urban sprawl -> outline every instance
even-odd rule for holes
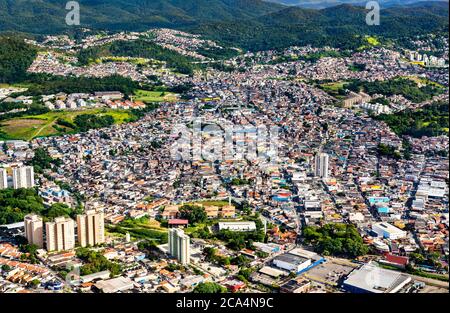
[[[245,52],[235,48],[236,56],[224,60],[202,55],[201,51],[223,49],[218,43],[167,28],[140,33],[122,33],[87,36],[80,42],[65,36],[49,36],[43,41],[27,41],[41,50],[28,72],[70,77],[102,77],[120,75],[140,84],[150,84],[156,80],[169,91],[159,91],[157,105],[140,94],[128,94],[114,90],[85,93],[64,93],[27,95],[27,86],[0,87],[0,103],[20,104],[7,113],[16,114],[39,101],[51,113],[81,114],[89,109],[104,115],[141,111],[141,118],[79,131],[42,137],[43,127],[27,140],[13,138],[0,143],[0,204],[8,212],[0,224],[0,292],[157,292],[229,292],[346,293],[448,292],[449,215],[448,211],[449,145],[448,130],[434,134],[399,133],[385,118],[411,110],[423,110],[441,103],[448,103],[448,39],[422,35],[415,40],[416,51],[376,45],[344,55],[335,48],[293,47],[277,51]],[[78,65],[75,55],[80,50],[121,41],[133,42],[143,37],[148,38],[161,47],[193,59],[204,67],[190,75],[180,74],[163,61],[140,58],[103,58],[87,65]],[[410,95],[369,89],[375,84],[392,81],[413,85],[420,90],[435,88],[439,91],[420,101]],[[2,131],[14,127],[13,120],[2,122]],[[277,129],[276,133],[261,136],[260,129]],[[432,46],[437,39],[443,43],[438,54]],[[59,128],[68,129],[74,125],[57,121]],[[350,88],[356,80],[363,88]],[[176,86],[189,86],[177,93]]]

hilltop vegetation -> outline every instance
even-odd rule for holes
[[[134,31],[145,30],[152,27],[178,27],[195,23],[210,21],[218,21],[242,19],[247,19],[263,15],[283,8],[283,6],[274,4],[259,0],[153,0],[149,1],[135,0],[79,0],[80,6],[82,10],[81,19],[82,26],[101,29],[120,30],[130,30]],[[65,8],[66,2],[58,0],[43,0],[39,1],[17,0],[13,1],[5,0],[0,0],[0,31],[11,30],[34,33],[54,33],[74,29],[65,23],[65,17],[68,12]],[[10,12],[14,12],[13,16]]]
[[[429,136],[448,135],[449,123],[449,103],[439,102],[427,106],[419,110],[413,110],[409,109],[393,114],[384,114],[376,116],[376,119],[386,122],[392,130],[398,135],[407,135],[419,138],[423,136]]]
[[[396,7],[382,10],[383,22],[378,26],[370,26],[366,24],[365,19],[367,12],[363,7],[345,5],[319,10],[305,9],[297,7],[289,7],[257,0],[160,0],[148,1],[132,0],[128,1],[118,0],[83,0],[80,4],[83,9],[80,27],[69,27],[65,22],[66,9],[58,0],[32,1],[19,0],[15,1],[0,0],[0,31],[18,31],[39,34],[68,32],[75,34],[83,27],[116,31],[121,30],[143,31],[153,27],[161,27],[176,28],[205,35],[226,45],[235,46],[251,50],[263,50],[290,46],[311,44],[315,46],[327,45],[346,49],[361,47],[367,45],[366,35],[378,38],[396,39],[425,33],[448,34],[448,4],[439,2],[417,4],[410,7]]]
[[[154,59],[166,62],[168,67],[173,68],[178,72],[184,74],[192,74],[194,67],[191,63],[195,60],[168,49],[162,47],[152,42],[141,39],[134,41],[118,41],[98,47],[93,47],[81,50],[78,54],[79,64],[85,65],[101,57],[113,56],[118,57],[134,57]]]
[[[208,23],[192,26],[192,30],[205,35],[215,40],[251,50],[262,50],[286,47],[292,45],[302,46],[309,44],[316,46],[330,46],[345,49],[357,49],[368,44],[366,35],[378,38],[396,39],[431,32],[438,34],[448,34],[448,5],[444,3],[430,3],[412,8],[406,7],[389,8],[382,10],[381,15],[384,21],[378,26],[370,26],[366,24],[365,19],[367,12],[363,7],[356,7],[349,5],[345,5],[319,10],[303,9],[296,7],[291,7],[263,16],[249,20],[237,22]]]
[[[401,95],[412,102],[419,103],[431,99],[432,97],[443,93],[443,89],[440,87],[434,86],[430,84],[420,87],[414,80],[403,78],[397,78],[387,81],[381,81],[367,82],[355,81],[344,85],[343,88],[358,92],[362,90],[370,95],[377,94],[381,94],[386,96]]]
[[[138,88],[139,84],[127,78],[118,75],[102,78],[74,77],[62,77],[43,74],[28,74],[26,70],[30,67],[37,55],[37,49],[30,45],[24,42],[23,38],[19,37],[18,38],[2,35],[0,38],[0,83],[9,83],[7,84],[20,83],[28,87],[27,95],[37,96],[44,94],[49,94],[61,92],[73,93],[74,92],[87,92],[116,90],[131,94],[134,90]]]
[[[6,36],[0,36],[0,83],[13,83],[25,79],[26,75],[26,71],[32,63],[37,54],[37,50],[33,47],[25,43],[22,39]]]
[[[140,87],[139,83],[125,77],[118,75],[107,76],[103,78],[85,77],[75,77],[71,76],[67,77],[44,74],[29,74],[24,82],[29,86],[26,95],[37,96],[44,94],[53,94],[61,92],[70,93],[74,93],[78,92],[85,93],[90,93],[102,91],[110,91],[112,90],[119,91],[126,94],[131,94]]]

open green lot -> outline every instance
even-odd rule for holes
[[[205,206],[215,206],[222,207],[226,205],[228,205],[228,201],[222,200],[204,200],[206,201],[202,201],[194,202],[193,204],[197,203],[202,204]]]
[[[110,115],[114,118],[116,124],[121,124],[131,117],[131,113],[126,110],[119,110],[104,108],[95,108],[93,109],[89,109],[69,111],[52,111],[44,114],[32,116],[26,116],[5,121],[0,124],[0,131],[7,135],[10,139],[32,140],[33,138],[64,134],[72,131],[70,128],[59,126],[59,128],[65,130],[65,131],[55,129],[57,119],[61,119],[72,122],[76,116],[83,114]]]
[[[173,102],[178,100],[177,95],[173,93],[161,91],[152,91],[142,90],[138,90],[135,92],[135,96],[134,100],[137,100],[149,102]]]
[[[145,218],[135,219],[137,220],[127,219],[117,225],[108,225],[107,227],[108,233],[113,235],[130,233],[131,237],[137,239],[153,240],[159,243],[167,243],[167,228],[161,227],[157,221],[144,217]]]
[[[403,78],[409,79],[417,83],[417,84],[430,85],[439,88],[444,88],[444,86],[436,82],[429,80],[430,79],[414,76],[404,76]]]
[[[344,85],[348,83],[347,81],[338,81],[336,82],[324,83],[317,86],[330,95],[338,99],[342,99],[346,97],[344,96],[339,94],[339,90],[343,88]]]

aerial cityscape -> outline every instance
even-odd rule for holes
[[[0,293],[428,293],[449,293],[449,46],[447,1],[370,1],[317,1],[203,0],[107,1],[12,1],[0,0],[0,237]]]

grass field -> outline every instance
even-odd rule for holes
[[[27,139],[32,138],[35,133],[39,130],[45,129],[46,122],[45,120],[29,119],[14,119],[3,123],[0,129],[10,137],[16,139]]]
[[[144,228],[147,228],[157,230],[164,232],[168,231],[167,230],[167,228],[161,227],[159,222],[158,221],[154,219],[149,218],[147,219],[140,219],[136,221],[136,226]]]
[[[404,76],[403,78],[409,79],[417,83],[418,84],[430,85],[439,88],[444,88],[444,86],[438,83],[432,81],[426,78],[423,78],[415,76]]]
[[[138,91],[135,92],[135,96],[134,100],[137,100],[151,102],[173,102],[178,100],[177,95],[173,93],[157,91],[136,90]]]
[[[321,85],[325,91],[330,92],[337,92],[340,88],[344,87],[342,86],[347,82],[334,82],[330,83],[326,83]]]
[[[198,203],[200,203],[204,205],[205,206],[215,206],[222,207],[226,205],[228,205],[228,201],[222,200],[210,200],[212,201],[206,200],[208,201],[201,201],[193,203],[193,204]]]
[[[98,62],[96,59],[97,64],[99,62],[101,62],[101,63],[110,61],[111,62],[127,62],[132,63],[137,65],[141,64],[142,65],[149,63],[149,60],[144,58],[123,57],[115,57],[111,56],[109,57],[105,57],[98,59]]]
[[[343,85],[347,83],[346,81],[340,81],[338,82],[334,82],[321,84],[320,87],[322,89],[327,93],[332,96],[338,99],[339,99],[346,98],[338,93],[338,92],[343,86]]]
[[[126,220],[117,225],[108,227],[108,233],[113,235],[130,233],[130,234],[133,239],[137,239],[154,240],[160,243],[167,243],[167,228],[160,227],[159,222],[152,219],[146,218],[141,218],[136,220]]]
[[[127,119],[131,117],[131,113],[125,110],[118,110],[102,108],[93,108],[95,109],[90,109],[70,111],[52,111],[44,114],[32,116],[27,116],[2,122],[0,126],[0,131],[4,132],[11,139],[31,140],[38,137],[43,137],[62,134],[62,132],[55,129],[54,127],[57,119],[63,119],[72,123],[76,116],[83,114],[111,115],[117,124],[124,123]],[[58,126],[68,132],[72,131],[70,129]]]
[[[206,226],[207,226],[207,224],[201,223],[200,223],[195,226],[190,226],[185,228],[184,230],[186,234],[191,235],[193,233],[202,229]]]

